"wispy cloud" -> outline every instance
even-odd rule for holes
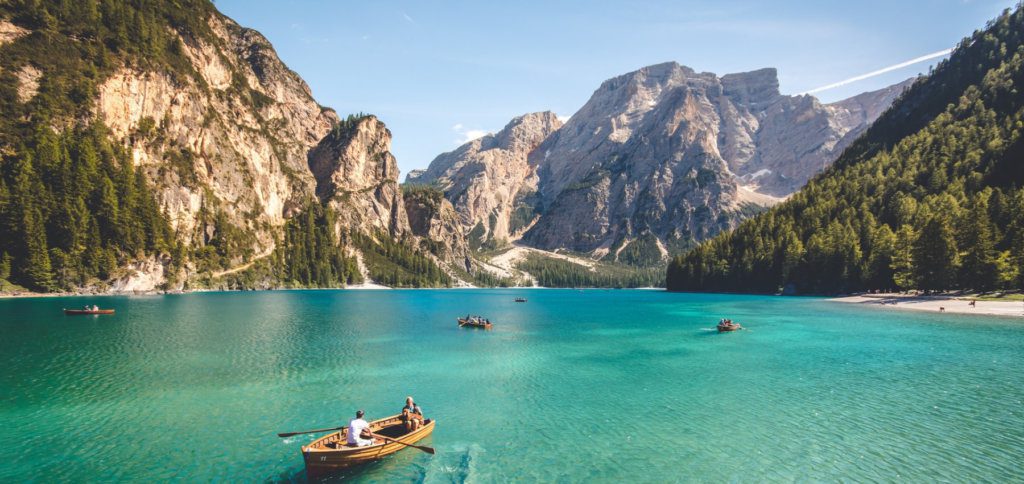
[[[896,70],[929,60],[949,55],[952,51],[951,48],[925,55],[871,72],[807,91],[800,94],[813,94],[847,85],[856,82],[881,75]]]
[[[409,15],[405,12],[402,12],[402,15],[405,20],[412,24],[414,24],[416,23],[414,19]]]
[[[492,133],[482,129],[467,129],[462,123],[458,123],[452,126],[452,131],[459,136],[453,142],[460,145],[487,135]]]

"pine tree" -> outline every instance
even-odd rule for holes
[[[968,287],[980,290],[989,290],[995,287],[998,278],[997,253],[994,246],[994,228],[990,219],[987,200],[987,193],[982,193],[975,198],[966,215],[967,219],[963,223],[962,235],[960,239],[960,246],[962,250],[961,281]]]
[[[913,245],[917,237],[911,226],[908,224],[900,227],[896,234],[896,244],[893,253],[891,267],[893,274],[893,280],[897,287],[904,290],[911,289],[917,287],[917,281],[916,277],[917,271],[914,261],[913,252]]]
[[[913,246],[913,259],[915,267],[915,277],[918,282],[918,287],[927,291],[949,289],[956,273],[958,254],[953,232],[947,220],[942,216],[933,218],[925,225]]]

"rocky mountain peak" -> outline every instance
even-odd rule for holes
[[[721,79],[724,95],[731,98],[736,102],[749,105],[763,105],[772,101],[780,95],[778,75],[776,68],[766,68],[748,72],[723,75]]]
[[[398,181],[399,173],[396,159],[390,152],[392,136],[382,121],[371,115],[351,116],[335,125],[330,131],[308,154],[308,165],[316,181],[316,195],[322,201],[335,207],[346,226],[372,233],[377,229],[396,235],[408,232],[409,225],[402,201]]]
[[[513,238],[533,221],[535,215],[531,204],[536,188],[535,168],[528,163],[529,157],[545,139],[563,126],[555,113],[548,111],[526,114],[515,118],[497,133],[466,143],[454,151],[440,155],[432,161],[427,169],[420,173],[410,173],[407,183],[432,184],[443,190],[462,218],[462,222],[474,243],[490,240],[507,240]]]
[[[500,149],[513,151],[532,150],[550,134],[562,126],[562,122],[558,118],[556,114],[550,111],[525,114],[517,117],[511,121],[499,132],[484,138],[492,139],[494,144],[483,149]],[[486,141],[481,144],[483,148]]]

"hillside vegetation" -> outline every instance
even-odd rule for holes
[[[1024,141],[1024,12],[1019,8],[1004,14],[959,44],[950,59],[941,63],[931,75],[917,81],[882,117],[829,168],[788,201],[673,259],[667,271],[667,288],[679,291],[708,291],[834,293],[881,289],[944,290],[958,288],[983,290],[1024,286]]]
[[[113,276],[119,267],[136,260],[163,255],[181,263],[184,255],[143,174],[133,168],[130,157],[122,147],[110,142],[110,134],[100,120],[93,120],[90,111],[98,84],[118,66],[128,63],[179,75],[191,75],[191,66],[182,53],[178,32],[201,37],[209,31],[202,19],[214,11],[208,1],[149,2],[137,1],[42,1],[18,0],[0,3],[0,15],[29,33],[0,48],[0,163],[0,278],[36,291],[66,290],[96,284]],[[25,91],[18,79],[19,72],[40,72],[34,93]]]

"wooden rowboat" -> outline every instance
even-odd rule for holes
[[[408,447],[397,442],[412,444],[430,435],[435,427],[435,421],[427,418],[421,427],[412,432],[407,432],[400,414],[369,422],[369,428],[375,434],[386,438],[376,438],[373,445],[359,447],[347,445],[347,429],[324,436],[302,448],[307,474],[318,475],[374,461]]]
[[[492,329],[492,322],[471,318],[458,318],[459,327],[469,327],[487,329]]]
[[[719,333],[724,332],[730,332],[739,330],[743,328],[739,323],[722,321],[717,325],[717,329]]]
[[[95,315],[114,314],[116,310],[112,309],[84,310],[83,309],[63,309],[64,313],[67,315]]]

